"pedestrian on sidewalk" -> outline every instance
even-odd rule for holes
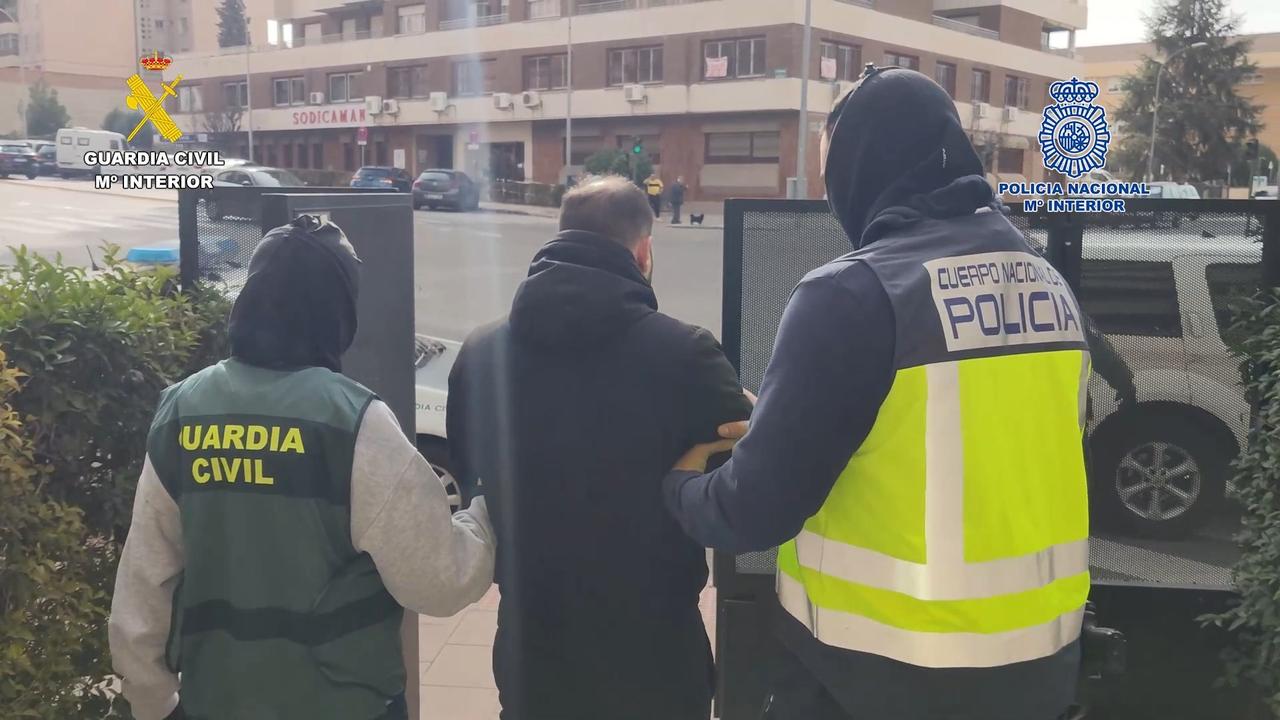
[[[466,487],[481,478],[500,545],[497,578],[501,593],[493,666],[505,720],[707,720],[713,693],[713,662],[697,601],[708,577],[705,552],[684,534],[662,505],[661,478],[689,444],[714,439],[718,423],[745,418],[751,409],[732,368],[711,333],[660,313],[653,287],[652,214],[644,192],[624,177],[587,179],[564,196],[559,233],[538,252],[506,318],[471,334],[454,364],[449,383],[447,431],[458,480]]]
[[[248,278],[229,316],[230,357],[165,390],[147,439],[147,456],[137,487],[131,525],[117,574],[109,623],[111,659],[136,720],[171,718],[368,718],[404,720],[406,679],[400,636],[403,608],[446,618],[482,597],[492,583],[495,547],[483,498],[452,517],[441,481],[405,435],[390,408],[366,388],[340,374],[340,359],[355,338],[359,260],[340,229],[310,215],[264,236],[249,262]]]
[[[661,179],[655,173],[651,173],[644,183],[646,194],[655,219],[659,219],[661,215],[662,199],[662,194],[664,189],[664,185]]]
[[[675,182],[670,189],[670,203],[672,207],[672,224],[681,224],[681,208],[684,203],[687,188],[685,184],[683,176],[678,176]]]

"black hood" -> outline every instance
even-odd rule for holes
[[[342,356],[352,343],[357,330],[357,309],[360,261],[340,228],[311,216],[303,216],[292,223],[269,231],[257,246],[248,266],[248,278],[230,313],[231,356],[259,367],[286,369],[317,366],[340,372]]]
[[[952,99],[939,85],[921,73],[900,68],[891,68],[872,72],[838,104],[827,121],[830,135],[825,173],[828,202],[856,249],[871,243],[887,229],[923,217],[949,217],[967,214],[994,202],[994,194],[985,179],[984,168],[962,126]],[[893,207],[894,220],[871,227],[878,216]]]
[[[528,276],[516,293],[509,320],[513,331],[525,341],[541,346],[580,347],[604,344],[619,335],[640,319],[657,310],[656,296],[628,249],[612,239],[590,232],[570,230],[561,232],[534,256]]]

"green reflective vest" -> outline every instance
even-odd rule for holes
[[[164,391],[148,440],[148,451],[156,472],[180,509],[186,568],[176,594],[167,661],[182,678],[181,701],[188,716],[213,720],[312,720],[316,718],[371,719],[384,717],[389,701],[405,689],[399,630],[403,612],[384,587],[370,557],[352,548],[350,525],[350,481],[356,433],[374,394],[343,376],[318,367],[292,372],[266,370],[228,359]]]
[[[869,435],[852,456],[820,510],[806,522],[799,536],[779,549],[777,589],[782,606],[826,644],[931,668],[994,667],[1049,656],[1078,638],[1089,587],[1087,494],[1082,442],[1089,361],[1078,303],[1062,278],[1004,219],[985,212],[945,223],[929,220],[836,261],[868,264],[887,292],[897,322],[893,382]]]

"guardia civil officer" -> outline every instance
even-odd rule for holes
[[[131,527],[118,571],[109,626],[112,660],[137,720],[184,716],[209,720],[392,720],[406,717],[400,633],[403,608],[444,617],[479,599],[493,581],[493,537],[482,498],[452,517],[441,483],[405,436],[390,409],[369,390],[340,374],[340,358],[355,338],[359,259],[338,227],[306,216],[265,236],[250,261],[247,280],[230,316],[231,357],[165,390],[147,440],[147,458],[138,484]]]
[[[830,115],[823,138],[828,201],[856,250],[811,273],[798,285],[786,308],[749,430],[721,469],[702,475],[708,448],[695,448],[664,481],[668,504],[693,538],[729,552],[760,550],[778,545],[779,636],[787,650],[763,714],[769,718],[868,718],[972,720],[1048,720],[1062,715],[1074,698],[1083,607],[1088,593],[1086,484],[1081,437],[1090,360],[1076,300],[1064,282],[997,209],[991,188],[947,92],[914,70],[873,69]]]

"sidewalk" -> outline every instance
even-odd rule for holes
[[[497,720],[500,709],[497,691],[492,672],[492,648],[496,631],[499,591],[494,585],[483,599],[452,618],[442,619],[421,616],[419,620],[419,653],[422,720]],[[715,589],[708,586],[702,593],[699,604],[711,643],[715,648]]]

